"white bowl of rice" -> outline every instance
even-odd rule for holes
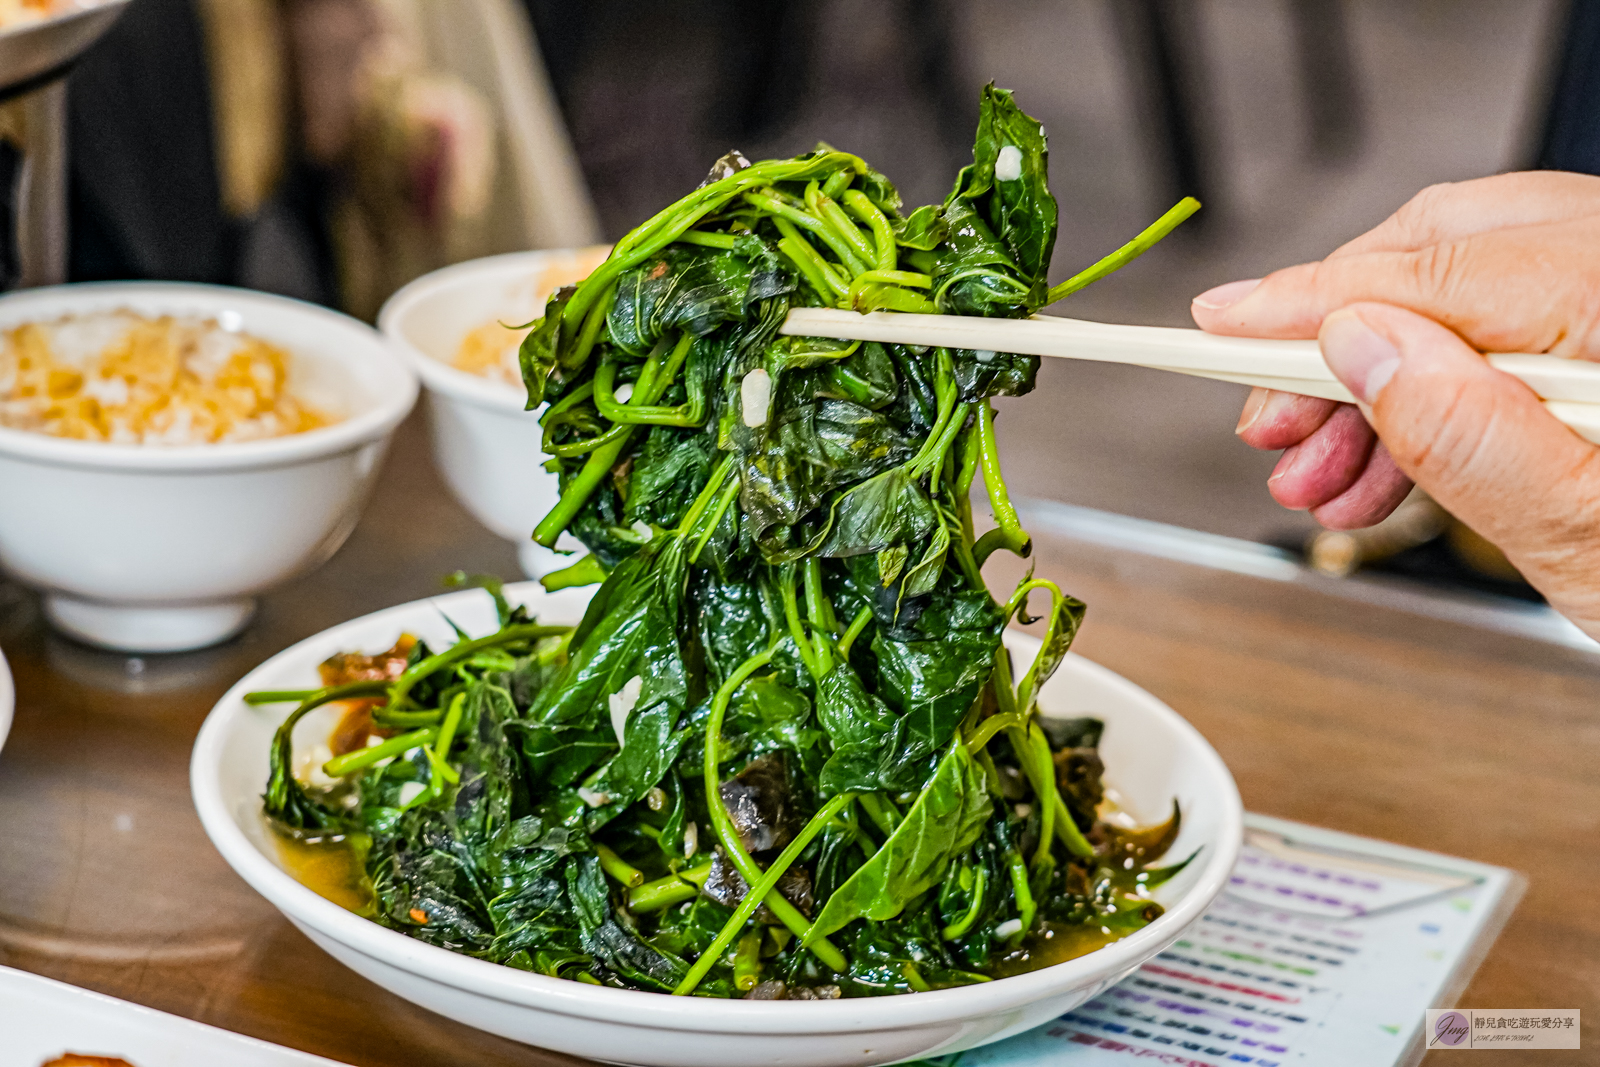
[[[465,262],[424,275],[397,291],[380,310],[378,326],[411,362],[426,390],[434,456],[450,488],[466,509],[493,533],[517,544],[520,564],[527,576],[537,578],[566,565],[564,556],[531,542],[531,531],[559,497],[556,475],[542,468],[540,410],[527,412],[516,352],[532,321],[542,316],[547,298],[560,287],[580,281],[605,260],[607,245],[580,249],[511,253]],[[562,550],[579,547],[564,536]]]
[[[342,544],[354,526],[392,434],[416,401],[417,378],[375,331],[354,319],[314,305],[246,290],[175,283],[104,283],[41,288],[0,296],[0,567],[43,593],[45,615],[56,628],[90,644],[123,651],[168,652],[203,647],[229,638],[249,623],[258,594],[323,562]]]

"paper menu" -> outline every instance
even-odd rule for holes
[[[1122,983],[1049,1024],[997,1044],[924,1062],[933,1067],[1131,1067],[1142,1062],[1180,1067],[1385,1067],[1419,1060],[1425,1008],[1452,1005],[1523,892],[1523,877],[1509,870],[1258,815],[1246,815],[1246,841],[1228,889],[1177,942]]]

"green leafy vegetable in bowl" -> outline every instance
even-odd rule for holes
[[[270,820],[305,849],[340,848],[360,889],[351,905],[406,935],[485,959],[578,981],[681,994],[807,999],[909,992],[980,982],[1079,955],[1142,928],[1162,912],[1149,891],[1179,868],[1153,868],[1177,835],[1179,818],[1139,831],[1103,819],[1098,721],[1042,718],[1035,699],[1074,639],[1085,609],[1050,582],[1030,577],[1003,601],[990,595],[979,570],[992,551],[1031,552],[1000,475],[990,398],[1033,388],[1037,357],[778,336],[789,308],[807,305],[1020,317],[1130,259],[1193,209],[1182,205],[1138,240],[1054,291],[1045,282],[1057,226],[1042,130],[1003,90],[984,89],[975,155],[944,203],[904,213],[893,186],[858,157],[823,146],[805,157],[756,163],[725,156],[706,183],[626,236],[588,280],[557,293],[521,350],[530,407],[546,402],[544,443],[563,495],[533,535],[546,546],[571,531],[591,552],[545,585],[601,584],[577,628],[540,625],[490,583],[503,628],[438,652],[414,643],[352,670],[325,669],[326,689],[251,697],[301,702],[278,732],[264,807]],[[353,701],[321,788],[294,778],[290,734],[305,713],[333,701]],[[1025,618],[1029,594],[1049,595],[1043,651],[1018,678],[1000,637],[1009,620]],[[998,526],[977,537],[969,493],[981,473]]]

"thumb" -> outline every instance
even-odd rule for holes
[[[1397,465],[1446,509],[1496,545],[1552,604],[1593,636],[1600,638],[1600,475],[1600,452],[1550,415],[1525,384],[1493,368],[1455,333],[1416,313],[1388,305],[1363,303],[1332,313],[1322,323],[1319,339],[1327,365],[1355,396]]]

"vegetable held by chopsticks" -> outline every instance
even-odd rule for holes
[[[291,774],[293,723],[325,703],[378,691],[344,688],[267,695],[298,701],[275,746],[265,811],[286,833],[356,838],[380,922],[435,944],[548,975],[664,993],[809,999],[918,991],[980,982],[1084,953],[1141,927],[1161,913],[1149,891],[1177,868],[1152,867],[1176,837],[1179,819],[1139,833],[1103,821],[1097,722],[1042,719],[1036,700],[1082,623],[1083,605],[1048,581],[1030,580],[996,600],[979,571],[992,551],[1031,552],[999,467],[990,399],[1032,390],[1038,357],[778,335],[791,307],[822,307],[1024,317],[1052,298],[1046,277],[1057,228],[1041,127],[992,85],[983,91],[975,156],[944,203],[905,213],[893,186],[858,157],[826,147],[796,159],[753,163],[726,156],[707,183],[627,235],[586,282],[558,293],[521,350],[530,407],[544,403],[544,444],[562,496],[533,534],[544,545],[569,532],[590,552],[547,586],[600,583],[582,622],[572,630],[542,627],[498,598],[502,630],[436,654],[418,644],[372,710],[373,744],[324,765],[339,784],[315,790]],[[1018,678],[1000,635],[1032,595],[1049,600],[1042,653]],[[996,522],[981,534],[969,498],[981,476]]]

